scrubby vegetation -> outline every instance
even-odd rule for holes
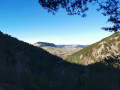
[[[18,40],[8,35],[4,35],[1,31],[0,33],[0,86],[2,89],[4,88],[12,90],[16,89],[16,90],[20,89],[31,90],[48,90],[52,89],[57,88],[57,84],[61,84],[60,85],[64,84],[64,79],[61,78],[66,77],[68,77],[70,71],[72,73],[70,70],[67,69],[70,69],[65,67],[70,64],[68,64],[60,58],[51,54],[44,50],[40,48],[35,47],[29,44]],[[67,72],[67,75],[64,75],[65,71]],[[62,88],[64,87],[60,86],[58,86]]]
[[[66,60],[73,63],[84,64],[90,64],[101,61],[102,60],[106,57],[108,56],[112,56],[115,55],[115,56],[120,54],[119,52],[120,48],[120,32],[118,32],[114,34],[109,37],[105,38],[98,42],[96,42],[96,43],[89,46],[69,56]]]
[[[22,88],[27,89],[32,88],[36,88],[36,89],[41,87],[42,88],[50,80],[46,80],[51,77],[48,73],[54,71],[58,72],[55,65],[56,65],[60,62],[62,62],[62,59],[59,58],[50,54],[44,50],[40,48],[38,48],[24,42],[20,41],[15,38],[11,37],[8,35],[3,35],[1,31],[0,34],[0,84],[1,88],[2,86],[6,88],[9,87]],[[52,68],[49,68],[50,67]]]
[[[119,59],[115,59],[110,57],[106,58],[104,58],[104,62],[102,62],[91,64],[87,66],[76,64],[72,64],[74,63],[67,62],[56,56],[52,55],[44,50],[40,48],[35,47],[29,44],[22,41],[20,41],[8,35],[4,35],[1,31],[0,33],[0,89],[3,90],[119,90],[120,88],[120,63]],[[90,53],[91,52],[90,48],[91,48],[95,45],[88,47]],[[83,51],[82,51],[82,52],[86,53]],[[88,49],[83,49],[86,50]],[[90,55],[89,53],[87,54]],[[78,63],[80,62],[75,62]]]

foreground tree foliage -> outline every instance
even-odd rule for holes
[[[92,4],[92,5],[96,4],[100,7],[96,8],[97,11],[100,11],[101,10],[103,15],[105,16],[109,16],[108,21],[108,22],[112,22],[113,23],[113,27],[103,28],[104,30],[118,32],[116,31],[120,31],[120,1],[118,0],[39,0],[40,5],[46,9],[49,11],[47,12],[52,12],[54,14],[60,9],[58,8],[62,8],[65,9],[68,15],[81,15],[82,17],[86,17],[86,13],[84,12],[88,11],[89,7],[88,8],[88,4]]]

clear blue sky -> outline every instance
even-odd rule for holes
[[[68,16],[64,10],[60,10],[60,11],[55,14],[57,15],[51,15],[53,14],[49,13],[39,5],[38,0],[0,0],[0,30],[4,33],[6,33],[12,36],[29,43],[34,43],[40,41],[49,42],[57,44],[90,44],[98,41],[112,34],[111,32],[107,32],[101,29],[101,27],[105,26],[109,26],[110,24],[105,21],[107,21],[107,17],[104,17],[101,13],[96,11],[95,8],[97,6],[92,6],[88,12],[87,11],[87,15],[86,19],[76,15],[74,16]]]

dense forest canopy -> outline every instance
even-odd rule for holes
[[[47,12],[52,12],[54,14],[60,9],[58,8],[62,8],[65,9],[68,15],[81,15],[82,17],[86,17],[86,13],[84,12],[88,11],[89,7],[88,8],[88,4],[92,4],[93,6],[95,4],[99,6],[100,7],[95,9],[98,11],[102,10],[102,14],[105,16],[109,16],[108,21],[108,22],[112,22],[113,23],[113,27],[108,27],[103,28],[104,30],[117,32],[118,31],[120,31],[120,1],[118,0],[39,0],[40,5],[46,9],[49,11]]]

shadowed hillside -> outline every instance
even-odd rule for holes
[[[84,66],[78,66],[74,64],[69,63],[64,61],[60,58],[49,53],[41,48],[35,47],[29,44],[18,40],[8,35],[4,35],[1,31],[0,33],[0,89],[5,90],[64,90],[70,90],[77,89],[76,79],[77,81],[78,79],[78,77],[75,78],[74,76],[78,76],[78,74],[82,73],[84,69]],[[75,68],[79,70],[77,72],[74,70]]]
[[[61,63],[62,61],[62,59],[57,57],[50,54],[44,50],[40,48],[38,48],[23,42],[18,40],[15,38],[11,37],[8,35],[3,35],[0,31],[0,74],[0,82],[1,86],[9,87],[24,88],[28,89],[29,88],[39,88],[46,87],[43,85],[47,85],[49,79],[47,78],[51,78],[52,80],[52,77],[50,73],[59,73],[59,70],[60,68],[58,64]],[[58,69],[57,66],[57,64],[58,65]]]
[[[79,65],[71,63],[64,61],[60,58],[53,55],[40,48],[38,48],[24,42],[18,40],[8,35],[4,35],[1,31],[0,34],[0,89],[3,90],[119,90],[120,88],[120,75],[119,64],[119,60],[113,58],[105,59],[104,62],[95,63],[87,66]]]

